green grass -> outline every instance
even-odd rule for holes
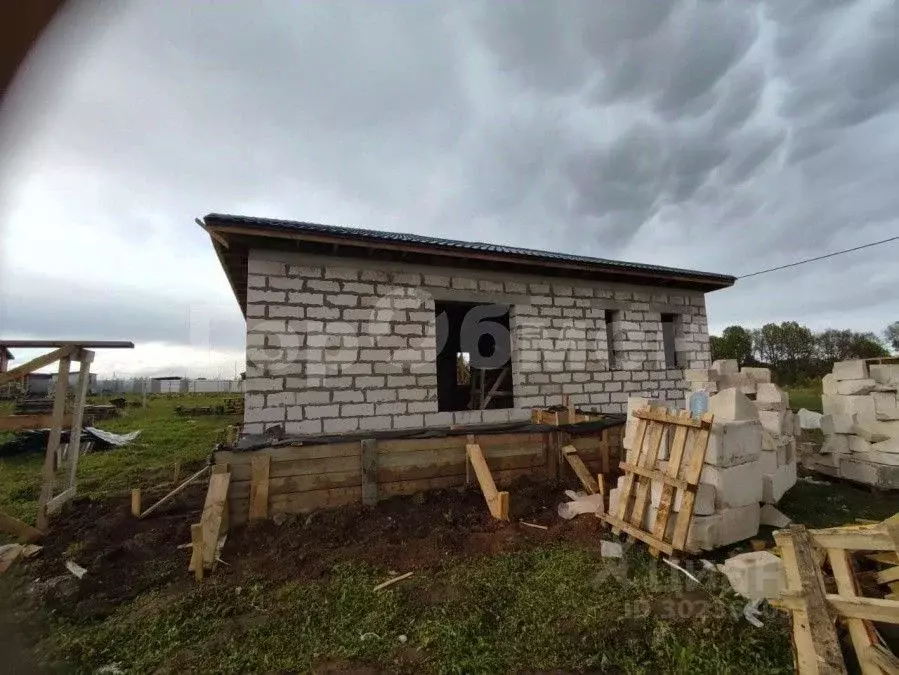
[[[741,616],[742,601],[729,592],[721,574],[699,573],[707,590],[685,587],[686,578],[636,549],[628,552],[625,586],[614,577],[612,565],[591,553],[559,545],[468,561],[413,577],[377,595],[371,590],[388,572],[352,563],[335,566],[325,582],[276,584],[250,580],[238,587],[214,578],[171,599],[151,592],[97,625],[79,625],[57,621],[44,649],[65,657],[67,667],[87,673],[113,663],[136,673],[158,669],[180,672],[308,672],[313,666],[334,662],[374,665],[387,671],[454,673],[621,669],[627,672],[764,673],[793,671],[786,618],[766,609],[763,629],[752,628]]]
[[[229,396],[207,395],[184,395],[172,398],[150,397],[147,408],[125,408],[120,418],[98,422],[97,427],[119,434],[141,429],[142,434],[137,441],[123,448],[84,454],[79,461],[78,494],[96,498],[122,494],[135,487],[150,488],[171,477],[175,464],[180,463],[186,468],[203,460],[210,452],[226,426],[240,421],[238,416],[179,417],[173,412],[176,405],[212,405]],[[36,513],[41,481],[42,454],[35,453],[0,459],[0,510],[32,523]]]
[[[804,408],[813,411],[822,412],[822,404],[821,397],[822,393],[820,381],[810,386],[798,387],[788,387],[784,389],[789,393],[790,401],[790,407],[795,411]]]

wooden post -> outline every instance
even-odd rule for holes
[[[133,517],[139,517],[141,513],[141,488],[133,488],[131,494],[131,512]]]
[[[70,432],[69,453],[69,488],[76,489],[77,473],[84,408],[90,382],[90,367],[95,354],[91,351],[83,349],[80,352],[80,360],[81,364],[74,405],[72,427]]]
[[[486,501],[490,512],[493,517],[500,520],[509,520],[509,492],[498,492],[494,480],[484,457],[481,447],[476,444],[470,444],[465,447],[467,456],[473,468]]]
[[[192,524],[190,527],[192,550],[191,559],[189,569],[193,569],[196,581],[201,581],[203,577],[204,564],[203,563],[203,524]]]
[[[363,505],[372,506],[376,504],[378,499],[378,448],[377,439],[365,439],[360,442],[362,481],[362,501]]]
[[[249,520],[263,520],[268,518],[269,479],[271,459],[270,455],[257,453],[251,459],[251,487],[249,513]]]
[[[51,431],[48,441],[43,469],[43,479],[36,522],[37,529],[46,530],[48,523],[47,504],[52,498],[55,485],[55,472],[60,445],[61,432],[65,415],[66,397],[70,364],[70,356],[66,355],[59,359],[58,376],[54,396]]]

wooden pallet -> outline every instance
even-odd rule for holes
[[[709,413],[695,420],[688,411],[670,412],[663,408],[650,408],[635,410],[632,416],[638,419],[634,446],[620,467],[624,472],[624,483],[619,496],[618,512],[602,514],[601,518],[611,525],[614,533],[626,532],[633,539],[638,539],[648,545],[653,555],[674,555],[676,551],[685,551],[690,522],[693,514],[697,488],[706,453],[713,416]],[[651,495],[652,482],[662,482],[661,499],[655,520],[646,527],[644,523]],[[666,436],[669,441],[670,450],[667,468],[660,472],[658,465],[662,443]],[[669,526],[678,493],[682,493],[681,507],[675,518],[673,531]]]
[[[882,598],[862,597],[855,555],[860,551],[888,552],[864,556],[882,564],[895,565],[899,548],[899,515],[874,525],[840,527],[821,530],[807,530],[804,526],[794,525],[788,530],[775,532],[774,537],[781,551],[786,574],[786,591],[769,602],[792,613],[796,668],[801,675],[847,673],[833,618],[838,618],[846,624],[863,675],[879,675],[899,672],[899,660],[888,648],[875,627],[875,622],[899,625],[899,602],[893,592]],[[877,574],[877,582],[887,584],[892,591],[891,580],[899,574],[892,567]],[[831,569],[837,593],[827,593],[824,569],[825,565]]]

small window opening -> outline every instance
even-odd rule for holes
[[[435,302],[435,313],[437,317],[437,344],[442,347],[437,355],[438,408],[440,412],[503,408],[513,408],[514,402],[511,362],[511,342],[508,306],[447,302]]]
[[[676,325],[677,315],[673,314],[661,314],[662,330],[662,335],[665,363],[666,369],[677,369],[681,367],[680,360],[676,348]]]
[[[605,329],[606,345],[608,357],[608,370],[615,370],[617,366],[617,356],[615,348],[615,328],[619,321],[619,312],[615,310],[605,310]]]

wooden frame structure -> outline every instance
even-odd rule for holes
[[[48,525],[49,517],[76,494],[78,463],[85,402],[89,391],[91,366],[96,348],[134,348],[133,342],[115,341],[51,341],[29,340],[0,340],[0,347],[15,348],[51,348],[51,352],[0,374],[0,386],[58,362],[58,371],[51,416],[15,416],[0,418],[0,430],[25,429],[29,423],[51,428],[42,472],[43,478],[36,521],[37,531],[45,531]],[[70,366],[73,361],[80,364],[79,374],[71,414],[66,413]],[[62,468],[64,459],[67,463],[64,479],[65,489],[54,495],[57,479],[57,469]],[[62,429],[67,426],[70,430],[70,440],[64,458],[60,441]],[[33,418],[27,421],[22,417]]]
[[[634,411],[633,415],[638,421],[634,445],[629,453],[628,460],[619,464],[625,475],[616,514],[604,513],[599,516],[613,527],[613,533],[626,532],[630,537],[645,542],[654,556],[662,554],[674,555],[675,551],[685,551],[700,477],[707,449],[713,416],[706,414],[695,420],[688,411],[669,412],[665,409],[648,407]],[[653,482],[662,483],[662,493],[656,517],[653,522],[647,522],[647,511]],[[658,467],[662,445],[666,438],[670,444],[668,463],[665,471],[660,471]],[[681,506],[671,528],[671,516],[679,492],[681,496]]]
[[[847,672],[834,623],[835,617],[845,622],[861,671],[865,675],[879,675],[899,672],[899,659],[887,648],[874,623],[899,624],[899,600],[892,580],[899,577],[899,515],[878,524],[813,530],[797,525],[774,534],[784,563],[787,590],[776,598],[770,599],[771,604],[793,612],[793,639],[797,671],[802,675],[829,675]],[[887,552],[864,556],[892,567],[875,575],[878,583],[889,584],[891,593],[881,598],[863,596],[855,565],[855,554],[872,551]],[[830,593],[824,571],[825,564],[831,569],[836,593]]]
[[[231,478],[228,499],[231,524],[271,517],[279,513],[301,513],[316,509],[359,503],[372,506],[382,499],[433,489],[460,487],[471,481],[472,466],[477,479],[480,457],[469,445],[478,446],[493,485],[479,480],[492,515],[508,514],[507,497],[501,496],[504,488],[523,475],[536,480],[557,480],[570,462],[562,448],[572,446],[589,475],[616,473],[624,424],[617,424],[601,429],[574,430],[538,428],[497,432],[473,426],[457,433],[418,438],[394,437],[384,434],[372,438],[353,435],[324,442],[311,439],[292,445],[264,448],[248,452],[223,449],[214,452],[214,465],[227,465]]]

